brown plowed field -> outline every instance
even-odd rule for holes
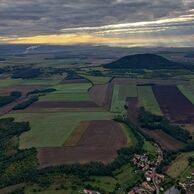
[[[117,150],[118,150],[127,145],[127,140],[123,133],[123,132],[119,124],[113,121],[91,121],[88,127],[82,136],[80,140],[76,146],[68,147],[63,147],[41,148],[38,149],[38,156],[40,167],[45,167],[53,165],[69,164],[76,163],[87,163],[93,161],[99,161],[104,163],[108,163],[115,159],[117,155]]]
[[[100,106],[106,106],[106,97],[108,88],[108,84],[104,84],[106,85],[95,85],[89,90],[89,94],[92,100],[94,100],[94,102]]]
[[[90,121],[81,121],[78,126],[79,127],[76,127],[66,141],[65,140],[64,146],[76,146],[79,141],[81,138],[83,134],[88,127],[90,123]]]
[[[156,98],[164,115],[169,118],[173,122],[181,124],[192,123],[194,122],[194,106],[179,90],[175,85],[157,85],[152,87]]]
[[[136,124],[137,124],[138,120],[137,121],[138,115],[138,110],[139,106],[138,99],[137,97],[129,97],[125,100],[127,101],[128,109],[128,117],[130,121]]]
[[[144,133],[155,140],[156,142],[160,144],[160,145],[164,150],[175,151],[183,147],[183,143],[177,140],[161,130],[155,130],[141,129],[143,133]]]
[[[52,101],[44,101],[42,102],[37,102],[33,104],[28,108],[32,109],[37,108],[37,109],[46,108],[94,108],[98,107],[98,105],[92,101],[71,101],[73,102],[69,101],[58,102]]]

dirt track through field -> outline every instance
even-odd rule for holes
[[[105,103],[105,107],[109,110],[111,109],[112,100],[113,94],[114,84],[110,83],[109,82],[108,87],[106,93]]]
[[[76,146],[68,147],[61,147],[39,148],[38,151],[38,155],[40,167],[44,167],[52,165],[68,164],[77,163],[87,163],[93,161],[99,161],[105,163],[111,162],[117,155],[117,151],[123,147],[127,145],[127,140],[123,133],[123,132],[119,124],[113,121],[103,120],[105,121],[91,121],[88,127],[82,136],[80,140]]]
[[[179,90],[175,85],[157,85],[152,87],[153,89],[154,94],[157,100],[164,115],[168,118],[173,122],[183,124],[190,123],[194,123],[194,106]]]

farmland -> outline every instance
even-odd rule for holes
[[[152,91],[152,88],[149,86],[139,86],[138,89],[138,97],[141,105],[148,111],[152,113],[157,115],[161,115],[162,114],[160,108],[160,107],[157,102],[155,97]]]
[[[190,86],[186,85],[188,86],[182,85],[178,85],[178,89],[183,93],[184,96],[185,94],[185,98],[186,96],[188,100],[193,104],[194,104],[194,90],[193,86],[188,85]]]
[[[0,81],[0,93],[2,97],[14,91],[22,92],[21,98],[1,108],[1,118],[15,118],[15,122],[29,122],[25,124],[28,130],[20,131],[10,139],[10,135],[17,127],[8,127],[9,135],[6,130],[1,133],[7,135],[5,141],[0,141],[5,149],[5,159],[0,172],[5,173],[0,178],[8,177],[5,181],[5,186],[9,186],[10,180],[25,167],[22,155],[27,150],[33,151],[33,155],[36,166],[27,173],[25,183],[18,175],[18,180],[14,179],[14,184],[25,184],[25,194],[37,193],[42,194],[72,194],[81,193],[84,188],[94,188],[107,194],[127,192],[135,186],[139,187],[145,180],[146,160],[156,161],[158,156],[162,156],[159,160],[166,160],[165,155],[178,153],[178,157],[172,163],[168,161],[161,165],[156,164],[156,172],[159,173],[158,169],[171,180],[179,179],[184,174],[191,170],[187,160],[189,155],[180,152],[184,149],[190,149],[186,146],[192,146],[192,140],[189,135],[182,133],[184,128],[193,135],[194,127],[194,96],[192,82],[193,76],[184,74],[190,70],[184,71],[172,69],[168,70],[148,69],[143,69],[131,67],[131,69],[105,69],[100,63],[110,62],[113,58],[108,58],[93,59],[87,56],[74,58],[74,54],[66,58],[60,52],[60,56],[50,55],[27,55],[10,58],[6,61],[10,66],[7,73],[2,73]],[[31,71],[35,70],[40,73],[35,78],[27,77],[14,79],[13,75],[18,76],[18,69],[25,72],[25,68]],[[134,154],[141,154],[145,160],[145,171],[133,163]],[[31,98],[36,97],[37,101],[20,110],[14,110],[15,106]],[[145,115],[145,120],[150,124],[151,128],[142,125],[140,117],[142,109],[148,114],[152,113],[150,117]],[[14,165],[6,166],[7,159],[15,161]],[[171,134],[166,128],[173,125]],[[178,128],[180,136],[173,135]],[[165,125],[160,129],[161,123]],[[159,155],[160,149],[163,154]],[[21,166],[18,159],[22,161]],[[48,90],[42,93],[41,90]],[[29,63],[33,60],[33,65]],[[0,128],[4,127],[3,123]],[[3,65],[7,64],[3,61]]]
[[[152,138],[165,150],[170,151],[174,151],[178,150],[184,146],[185,145],[181,142],[177,140],[171,136],[167,134],[161,130],[148,130],[142,129],[143,132],[147,135]]]
[[[178,89],[175,85],[171,85],[167,86],[153,86],[153,90],[157,100],[160,105],[162,111],[166,116],[166,117],[175,122],[181,123],[185,124],[193,122],[194,110],[194,106]],[[184,112],[184,115],[181,113]]]
[[[107,92],[109,85],[107,84],[103,85],[94,85],[89,91],[90,98],[100,106],[106,106],[106,100]]]
[[[90,99],[88,94],[88,90],[91,86],[91,84],[86,83],[76,83],[72,84],[62,84],[54,86],[53,88],[57,90],[56,91],[50,94],[48,94],[44,96],[40,97],[40,101],[85,101]]]
[[[92,76],[84,75],[82,76],[89,80],[94,84],[104,84],[108,83],[111,78],[111,77],[97,76]]]
[[[20,138],[20,148],[40,147],[57,146],[62,146],[68,137],[74,129],[78,125],[80,121],[85,120],[90,120],[99,119],[97,120],[107,119],[107,120],[112,118],[112,114],[111,114],[107,112],[57,112],[55,113],[16,113],[12,113],[5,116],[8,117],[12,117],[16,118],[17,121],[29,121],[32,129],[28,132],[23,134]]]
[[[194,155],[194,153],[192,152],[188,153],[185,153],[179,154],[175,160],[171,163],[166,172],[170,177],[175,178],[179,177],[187,168],[189,164],[188,158],[191,156],[193,157]]]
[[[118,84],[114,85],[113,95],[112,99],[111,108],[111,112],[122,112],[124,109],[124,105],[126,105],[126,101],[127,97],[137,97],[137,93],[136,86],[134,85],[116,85]]]
[[[101,188],[107,192],[113,192],[118,184],[123,186],[123,189],[125,189],[134,185],[138,182],[141,181],[141,172],[134,172],[134,168],[130,165],[126,165],[121,168],[113,172],[113,176],[107,177],[92,177],[90,178],[92,181],[85,182],[88,184],[95,187],[96,186],[100,187]]]
[[[93,161],[100,161],[106,163],[112,161],[117,155],[116,151],[123,147],[125,147],[127,143],[126,137],[124,135],[121,126],[113,121],[98,120],[100,121],[95,120],[90,122],[84,133],[82,131],[81,136],[78,141],[74,139],[75,146],[70,147],[65,145],[64,147],[54,147],[42,148],[38,149],[38,155],[40,166],[43,167],[53,165],[65,164],[69,164],[77,162],[81,163],[85,163]],[[75,130],[76,135],[78,133]],[[78,127],[79,132],[80,131]],[[71,141],[73,140],[68,140]]]
[[[88,100],[90,99],[87,93],[82,93],[76,92],[78,93],[73,92],[75,93],[55,93],[49,94],[45,96],[40,97],[40,101],[83,101]]]

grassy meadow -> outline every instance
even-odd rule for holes
[[[188,158],[191,156],[194,157],[194,152],[190,152],[188,153],[183,153],[179,154],[175,160],[173,161],[172,162],[168,168],[166,172],[166,174],[170,176],[170,177],[175,179],[176,178],[181,177],[182,173],[184,173],[184,171],[188,168],[189,164]]]

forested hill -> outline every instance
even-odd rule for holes
[[[150,69],[171,69],[183,67],[184,66],[180,64],[169,60],[161,56],[154,54],[138,54],[134,55],[126,56],[118,60],[108,64],[102,65],[105,67],[103,68],[108,68],[112,69],[121,68],[139,69],[143,68]]]

